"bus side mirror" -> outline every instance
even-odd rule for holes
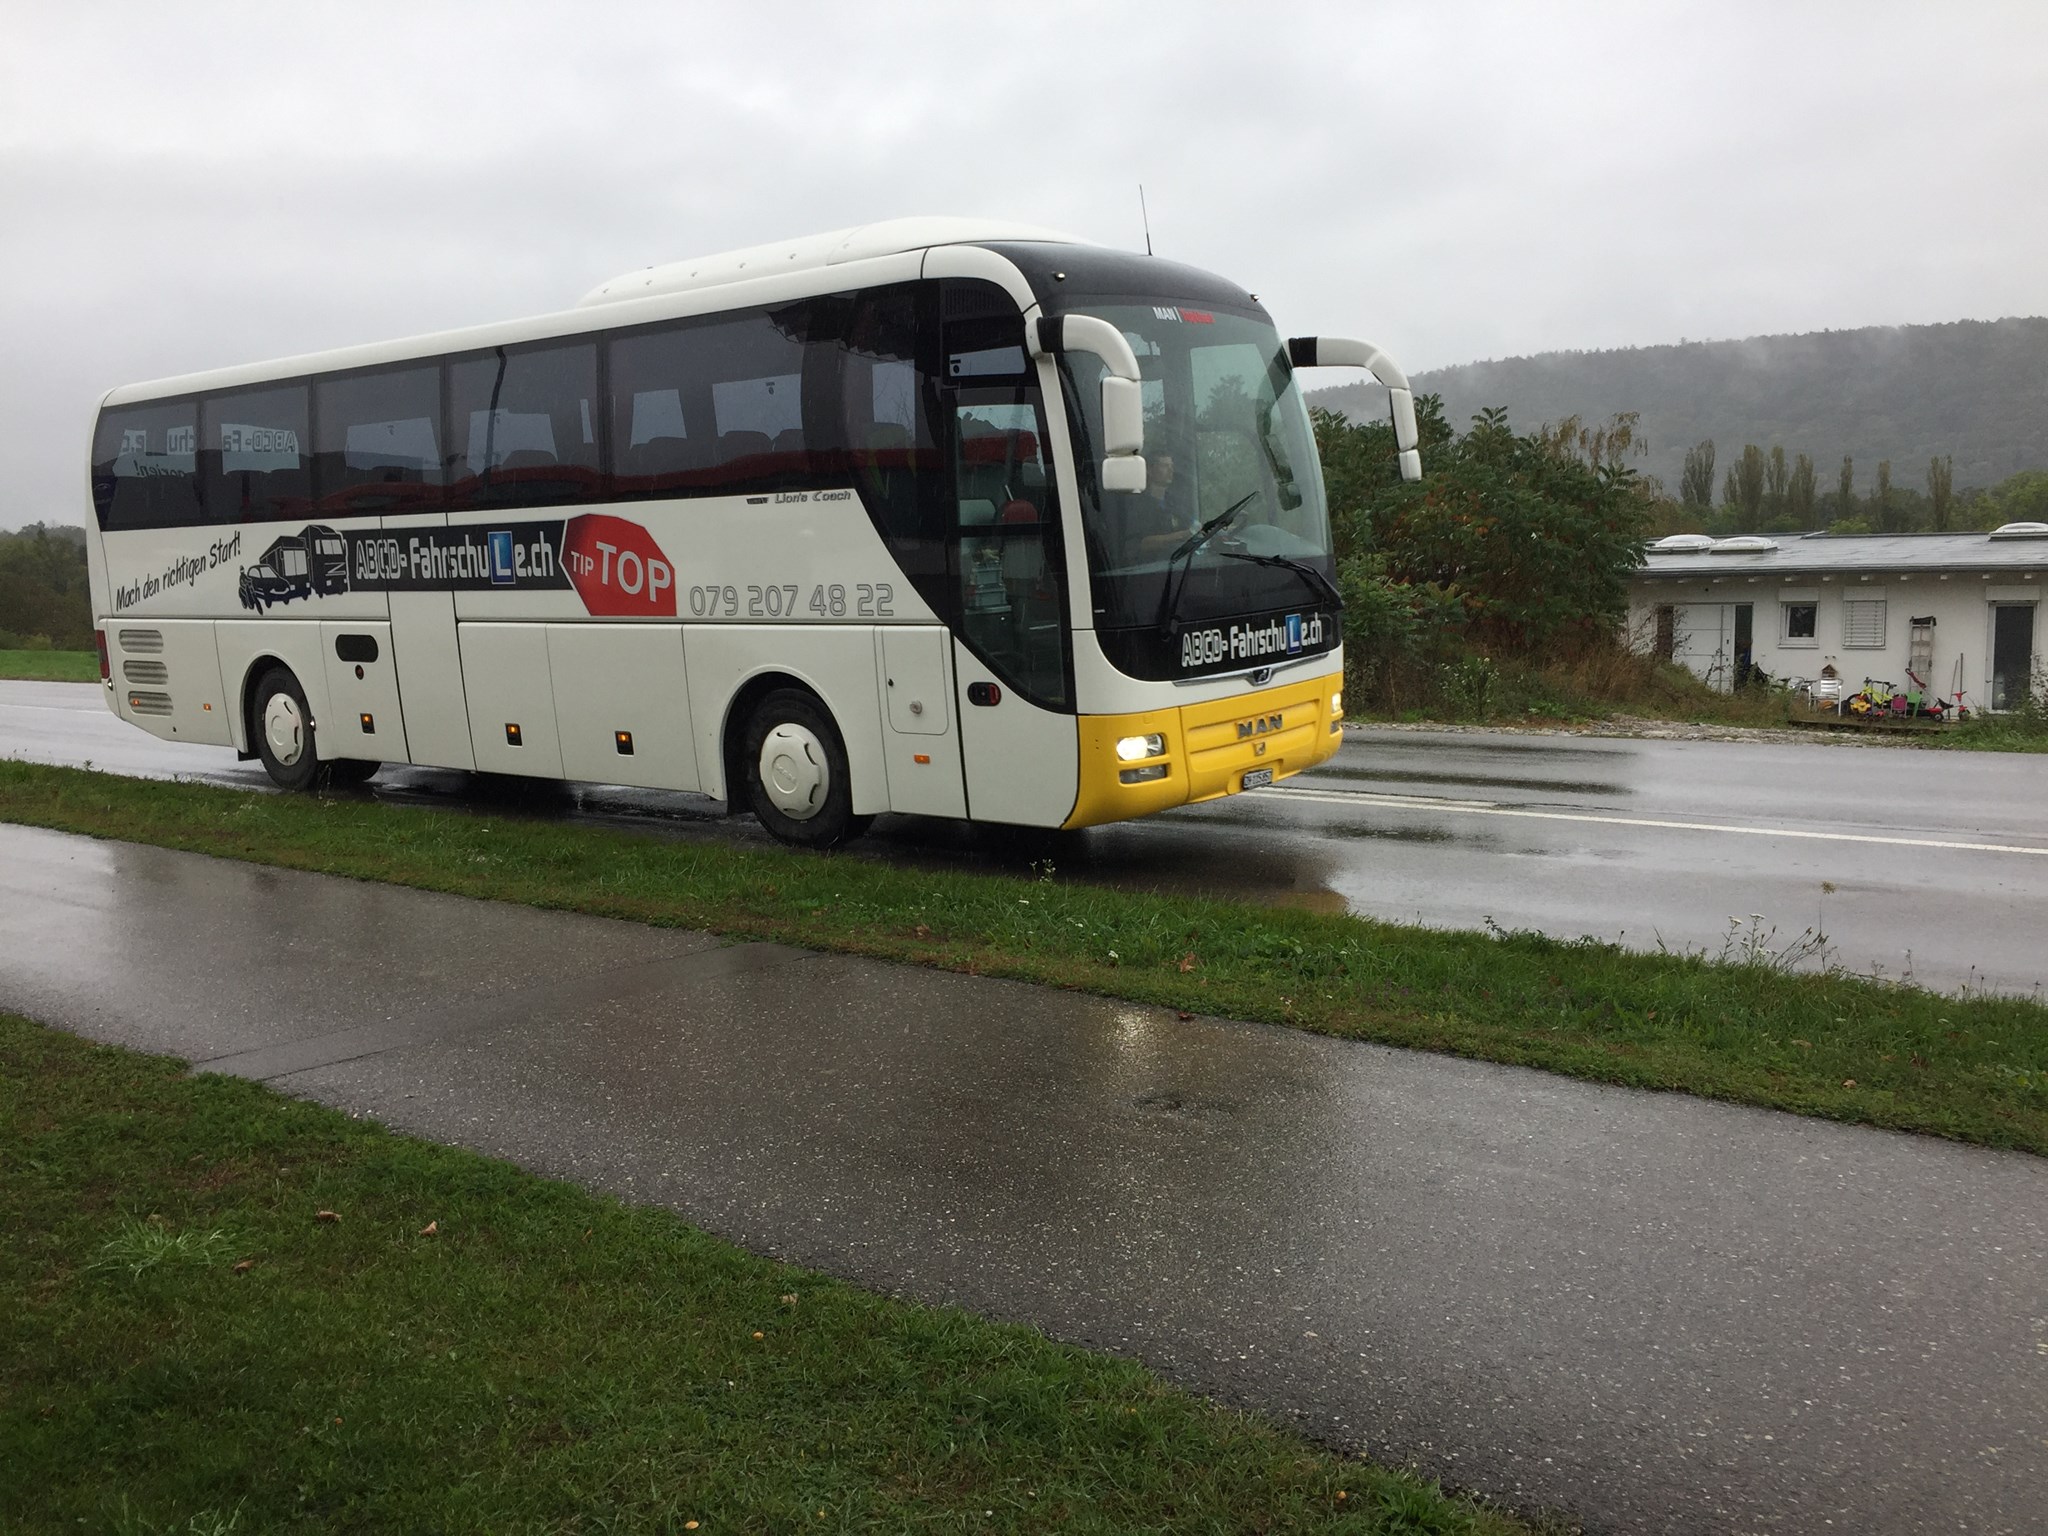
[[[1085,351],[1101,359],[1105,367],[1100,400],[1103,438],[1100,483],[1105,491],[1140,493],[1146,488],[1146,466],[1143,457],[1143,411],[1142,378],[1133,350],[1121,331],[1100,317],[1084,315],[1040,316],[1026,329],[1034,356],[1056,355],[1064,351]]]
[[[1410,384],[1402,370],[1379,349],[1363,341],[1326,337],[1301,337],[1288,340],[1289,360],[1295,368],[1322,366],[1358,367],[1369,371],[1388,389],[1400,474],[1407,482],[1421,479],[1418,431]]]
[[[1101,381],[1101,412],[1105,455],[1101,468],[1101,483],[1104,490],[1140,493],[1147,487],[1146,463],[1143,457],[1143,408],[1141,384],[1109,374]]]

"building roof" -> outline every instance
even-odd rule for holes
[[[1971,570],[2048,570],[2048,529],[2040,533],[1914,533],[1871,535],[1793,534],[1711,541],[1720,548],[1650,548],[1638,576],[1778,576],[1788,579],[1833,572],[1901,572]]]

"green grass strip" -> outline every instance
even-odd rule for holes
[[[1213,1015],[1270,1021],[1334,1034],[2034,1151],[2048,1151],[2048,1010],[2032,1000],[1945,996],[1840,977],[1783,974],[1759,947],[1748,964],[1626,952],[1606,943],[1432,931],[1306,911],[1109,890],[1064,880],[921,871],[861,858],[663,840],[597,827],[385,805],[368,799],[292,797],[0,762],[0,819],[283,866],[1033,981]]]
[[[40,680],[82,682],[96,682],[100,678],[96,652],[50,651],[0,649],[0,680]]]
[[[469,1153],[407,1138],[236,1079],[186,1076],[180,1064],[85,1042],[0,1013],[0,1531],[724,1532],[753,1531],[1387,1532],[1506,1536],[1529,1527],[1166,1386],[1146,1370],[952,1310],[901,1303],[740,1251],[659,1210],[631,1208]]]

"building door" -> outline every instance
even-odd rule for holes
[[[1676,606],[1673,659],[1690,670],[1709,686],[1725,692],[1732,687],[1731,657],[1733,617],[1728,604],[1695,603]]]
[[[1992,666],[1990,707],[1995,710],[2020,708],[2026,699],[2033,680],[2035,651],[2034,632],[2035,605],[2031,603],[1995,604],[1993,608]]]
[[[1733,657],[1731,687],[1740,687],[1749,681],[1754,668],[1753,651],[1753,604],[1743,603],[1734,605]]]

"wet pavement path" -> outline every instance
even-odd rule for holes
[[[681,1214],[736,1241],[892,1292],[953,1303],[1140,1358],[1186,1385],[1520,1506],[1569,1509],[1598,1532],[2039,1532],[2048,1488],[2048,1161],[1407,1052],[991,981],[269,869],[0,826],[0,1004],[93,1037],[175,1054]]]
[[[1707,952],[1752,940],[1782,951],[1813,926],[1826,934],[1838,964],[1931,987],[2034,993],[2047,984],[2048,757],[1848,746],[1354,729],[1336,759],[1279,787],[1087,833],[1020,843],[921,818],[881,817],[860,853],[899,862],[1016,869],[1050,857],[1063,875],[1127,888],[1168,889],[1301,904],[1441,927],[1502,926]],[[94,685],[0,682],[0,756],[268,788],[263,772],[225,750],[163,743],[111,716]],[[387,768],[369,791],[392,805],[429,804],[585,820],[668,836],[763,842],[759,826],[700,797],[587,785],[504,794],[470,775]]]

